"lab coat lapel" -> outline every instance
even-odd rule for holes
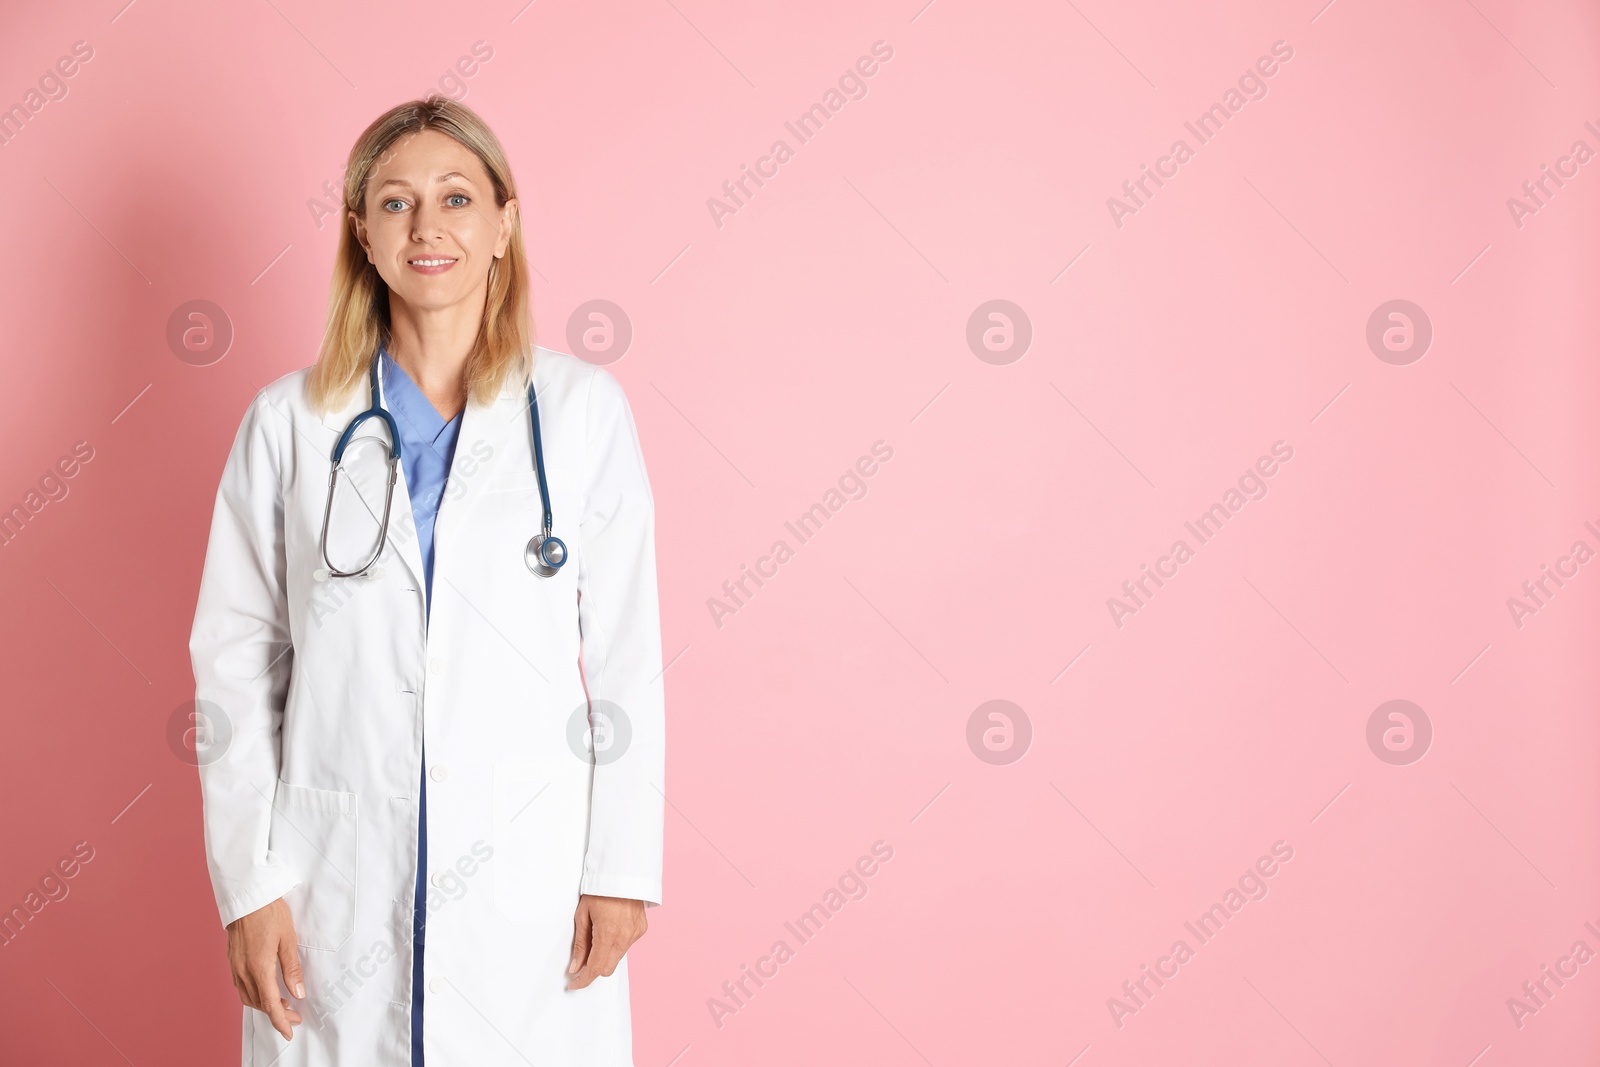
[[[376,566],[390,565],[397,557],[409,573],[407,577],[417,591],[424,590],[424,572],[407,480],[403,467],[397,474],[390,514],[388,541]],[[370,405],[368,381],[363,380],[340,409],[332,411],[322,417],[321,423],[329,432],[320,450],[324,460],[331,465],[333,451],[341,434],[353,419]],[[365,421],[351,439],[373,437],[385,443],[389,441],[387,426],[379,416]],[[374,511],[374,522],[382,516],[383,492],[381,486],[368,504]],[[352,491],[346,475],[341,475],[339,489],[341,496]],[[353,565],[336,559],[338,566],[348,568]],[[357,445],[347,445],[346,454]],[[374,448],[379,446],[369,444],[358,447]],[[363,579],[351,578],[343,580],[358,581]]]
[[[519,414],[518,393],[508,386],[490,403],[482,403],[470,398],[464,408],[451,468],[435,521],[434,534],[436,567],[441,544],[453,544],[452,534],[485,488],[505,448],[504,443]],[[465,458],[479,462],[462,463]]]

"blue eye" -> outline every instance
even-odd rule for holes
[[[451,200],[459,199],[465,201],[470,199],[464,194],[452,194],[446,199]],[[465,206],[464,204],[459,206]]]
[[[385,209],[388,209],[389,205],[396,204],[404,204],[403,200],[396,198],[384,202]]]

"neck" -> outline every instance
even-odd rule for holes
[[[391,293],[391,337],[387,347],[390,355],[412,380],[438,412],[448,420],[461,412],[467,399],[464,377],[465,365],[477,336],[482,318],[482,303],[476,304],[476,314],[471,316],[461,313],[462,306],[471,306],[471,302],[446,308],[417,310],[405,305]]]

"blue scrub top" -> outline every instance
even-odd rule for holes
[[[460,414],[447,422],[400,366],[380,347],[381,370],[385,405],[395,421],[402,446],[402,465],[411,502],[425,578],[425,619],[431,616],[431,593],[434,559],[434,526],[461,425]],[[412,1004],[412,1067],[423,1067],[423,970],[426,905],[426,839],[425,748],[422,773],[419,783],[419,826],[418,859],[414,899],[414,954]]]

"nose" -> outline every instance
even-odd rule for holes
[[[413,215],[413,239],[426,242],[428,238],[439,233],[443,210],[435,203],[425,199],[415,207]]]

